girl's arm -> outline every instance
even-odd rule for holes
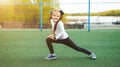
[[[53,30],[54,26],[54,22],[50,19],[50,22],[52,26],[52,28],[51,32],[49,36],[46,37],[53,39],[54,39],[55,35],[55,32]]]

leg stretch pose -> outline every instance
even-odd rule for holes
[[[44,58],[48,60],[56,59],[57,58],[54,52],[53,46],[52,43],[60,43],[70,47],[76,50],[84,53],[88,55],[90,55],[88,56],[92,59],[96,59],[96,55],[94,53],[87,50],[83,48],[77,46],[69,37],[64,28],[64,25],[62,21],[61,20],[64,14],[62,10],[55,10],[51,12],[50,17],[50,21],[52,25],[52,30],[50,35],[46,38],[46,42],[49,49],[50,53],[47,57]]]
[[[60,43],[65,45],[76,50],[77,51],[83,52],[84,53],[88,55],[89,55],[90,58],[94,60],[96,59],[96,58],[95,54],[83,48],[79,47],[69,38],[62,40],[54,40],[50,38],[46,38],[46,42],[50,52],[51,53],[47,56],[49,57],[44,58],[48,60],[56,59],[57,58],[54,52],[53,46],[52,43]]]

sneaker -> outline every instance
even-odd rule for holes
[[[95,60],[96,60],[96,55],[93,53],[89,55],[90,59]]]
[[[45,60],[55,60],[57,58],[55,54],[49,54],[46,58],[45,56]]]

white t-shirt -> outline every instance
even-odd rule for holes
[[[55,33],[55,37],[56,39],[60,39],[60,40],[68,38],[68,34],[66,32],[64,28],[64,25],[62,21],[59,21],[57,25]],[[51,18],[52,29],[53,31],[54,27],[55,23],[54,23],[52,19]]]

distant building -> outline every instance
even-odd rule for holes
[[[91,16],[90,19],[91,24],[99,24],[112,25],[112,22],[115,22],[120,20],[120,17],[110,16]],[[68,16],[65,18],[69,21],[67,22],[68,24],[72,22],[79,23],[87,23],[88,21],[88,16]],[[71,20],[71,21],[70,22],[70,20]]]
[[[116,21],[116,24],[119,24],[120,18],[120,17],[112,16],[91,16],[90,18],[90,22],[91,28],[103,26],[105,27],[114,25]],[[81,25],[85,25],[82,27],[87,28],[88,24],[88,16],[68,16],[65,18],[69,21],[66,22],[66,24],[71,25],[75,25],[76,24]],[[114,23],[114,24],[113,25],[113,23]]]

